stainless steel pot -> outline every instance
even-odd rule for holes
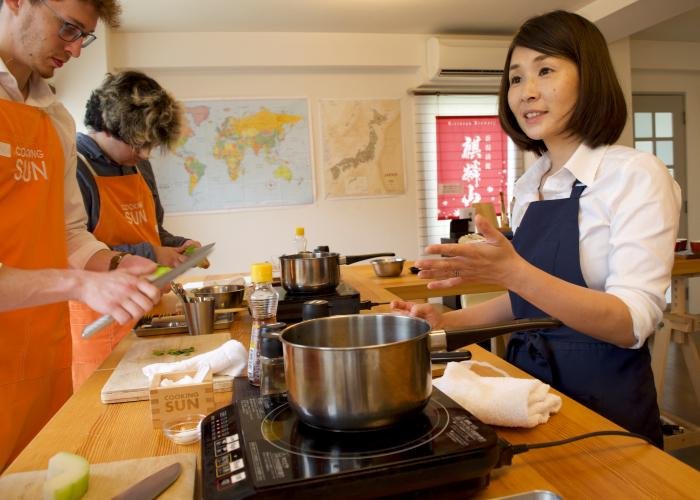
[[[554,318],[528,319],[447,332],[443,330],[431,331],[429,323],[423,319],[388,314],[335,316],[308,320],[286,328],[281,335],[284,353],[285,371],[289,403],[301,420],[310,425],[335,430],[357,430],[378,428],[392,424],[404,417],[420,410],[427,404],[432,390],[431,377],[430,352],[450,350],[506,333],[533,329],[558,327],[562,324]]]
[[[281,284],[290,293],[312,293],[334,289],[340,284],[340,273],[339,264],[349,264],[376,257],[387,256],[394,256],[394,253],[381,253],[347,256],[342,256],[335,252],[314,251],[280,256]]]

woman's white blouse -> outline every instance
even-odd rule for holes
[[[579,247],[582,273],[588,287],[615,295],[629,307],[637,340],[634,348],[641,347],[661,319],[666,304],[664,295],[670,284],[674,255],[674,245],[678,230],[681,199],[681,191],[663,163],[653,155],[622,146],[607,146],[591,149],[582,144],[560,170],[546,179],[542,189],[542,200],[568,198],[575,178],[587,186],[580,198],[579,221]],[[538,201],[540,180],[552,165],[546,153],[524,173],[515,185],[512,215],[512,224],[516,231],[531,201]]]

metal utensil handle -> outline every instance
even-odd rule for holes
[[[350,264],[373,258],[389,256],[395,256],[395,252],[384,252],[382,253],[377,253],[358,255],[341,256],[339,259],[339,264]]]
[[[150,279],[151,283],[157,288],[161,288],[178,276],[200,262],[212,252],[215,243],[211,243],[199,248],[194,252],[183,262],[163,275],[154,279]],[[85,327],[81,335],[84,339],[89,338],[96,333],[113,322],[115,320],[109,315],[105,315],[96,321]]]
[[[105,315],[100,318],[89,325],[85,327],[81,335],[84,339],[90,337],[102,329],[108,326],[114,322],[114,319],[109,315]]]
[[[450,351],[467,345],[484,341],[503,334],[524,331],[540,329],[550,329],[563,326],[560,320],[550,317],[544,317],[542,318],[528,318],[501,323],[486,325],[478,325],[464,329],[446,331],[445,342],[445,350]]]

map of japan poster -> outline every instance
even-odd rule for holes
[[[405,180],[401,126],[401,99],[374,99],[360,100],[324,99],[319,102],[322,132],[324,185],[326,198],[387,196],[405,193]]]
[[[155,153],[151,159],[162,204],[166,213],[182,213],[224,211],[250,207],[313,204],[314,190],[308,100],[304,98],[286,99],[235,99],[183,100],[184,119],[181,137],[173,151],[162,156]]]

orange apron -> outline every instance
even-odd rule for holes
[[[0,99],[0,204],[3,214],[0,220],[0,262],[8,266],[24,269],[67,268],[67,255],[64,212],[64,151],[50,118],[43,110],[21,103]],[[0,468],[1,472],[46,423],[71,394],[71,343],[69,332],[67,303],[63,302],[0,313]]]
[[[111,247],[123,244],[134,244],[144,242],[159,246],[160,240],[158,232],[155,205],[152,193],[140,172],[131,175],[119,176],[98,176],[85,156],[78,154],[91,172],[97,185],[100,202],[100,215],[93,233],[96,238]],[[70,319],[73,344],[73,361],[72,365],[73,389],[77,390],[102,363],[118,343],[135,326],[133,322],[125,325],[113,324],[89,339],[82,339],[81,334],[85,326],[102,316],[81,302],[70,301]]]

